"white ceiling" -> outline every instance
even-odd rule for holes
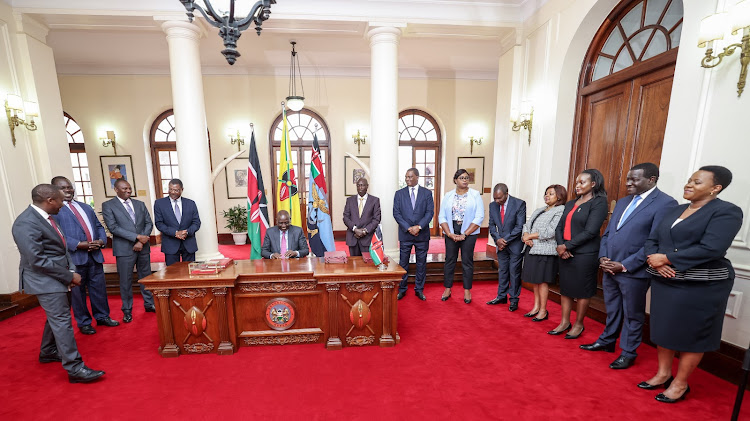
[[[201,42],[201,57],[205,74],[289,74],[290,40],[296,40],[303,75],[342,76],[369,76],[370,50],[366,34],[371,22],[387,22],[403,26],[399,50],[399,69],[402,77],[496,79],[500,54],[515,43],[523,6],[531,2],[538,8],[545,0],[277,0],[269,20],[264,23],[260,38],[250,29],[244,32],[237,44],[241,57],[230,67],[219,52],[224,48],[217,29],[201,18],[197,20],[207,33]],[[53,50],[59,74],[167,74],[169,70],[166,38],[160,27],[163,17],[184,18],[184,9],[178,0],[134,0],[127,3],[121,0],[7,0],[18,11],[49,27],[47,42]]]

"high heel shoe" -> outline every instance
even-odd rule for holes
[[[539,312],[538,309],[537,311],[533,313],[531,312],[524,314],[524,317],[531,318],[536,316]]]
[[[472,300],[470,295],[469,298],[465,298],[464,297],[464,301],[466,304],[470,304]],[[465,290],[465,292],[467,292],[470,290]],[[464,296],[466,297],[466,295]]]
[[[667,389],[671,384],[671,383],[674,379],[674,377],[670,376],[665,382],[661,384],[653,385],[650,384],[645,381],[640,382],[637,386],[638,387],[645,390],[654,390],[660,388],[661,388]]]
[[[659,393],[659,394],[655,396],[655,399],[660,402],[667,403],[676,403],[679,401],[684,400],[686,396],[690,391],[690,387],[688,386],[684,392],[679,398],[673,399],[669,398],[665,395],[663,393]]]
[[[570,324],[564,329],[560,331],[558,331],[552,330],[547,332],[547,334],[552,335],[560,335],[564,333],[572,328],[572,324],[568,323]]]
[[[549,313],[547,310],[546,313],[544,317],[543,318],[535,317],[531,320],[534,322],[540,322],[548,319],[549,315]]]
[[[586,328],[582,327],[581,331],[576,335],[565,334],[567,335],[563,338],[566,339],[575,339],[579,338]]]
[[[452,293],[450,293],[446,296],[442,296],[441,299],[441,301],[446,301],[451,297]]]

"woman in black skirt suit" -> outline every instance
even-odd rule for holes
[[[637,387],[650,390],[662,387],[668,388],[655,399],[668,404],[684,399],[689,390],[687,380],[706,352],[717,350],[720,345],[723,320],[728,299],[734,280],[734,271],[730,261],[724,257],[734,238],[741,228],[743,215],[740,208],[716,197],[731,183],[732,173],[722,166],[704,166],[691,176],[684,188],[684,198],[690,200],[689,204],[681,205],[668,212],[644,245],[648,258],[648,271],[652,274],[651,295],[651,340],[658,345],[658,369],[656,375]],[[672,378],[672,365],[676,350],[681,352],[676,376]]]
[[[601,238],[600,229],[608,214],[607,199],[603,175],[597,169],[587,169],[577,176],[575,190],[577,198],[566,203],[562,217],[556,229],[557,252],[560,258],[559,271],[562,316],[560,324],[547,334],[558,335],[570,330],[564,339],[577,339],[583,333],[584,327],[583,321],[592,296],[596,293],[598,269],[598,255]],[[574,299],[577,299],[576,318],[575,324],[571,325],[570,316]]]

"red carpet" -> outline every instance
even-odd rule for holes
[[[672,406],[654,401],[655,391],[643,391],[634,386],[656,372],[656,351],[644,345],[635,367],[617,372],[607,367],[616,354],[583,352],[577,346],[594,340],[603,326],[588,319],[582,340],[566,340],[544,334],[559,322],[560,306],[550,303],[551,320],[534,324],[522,315],[530,309],[531,292],[523,290],[520,311],[509,313],[506,306],[489,307],[483,303],[496,295],[494,283],[476,283],[472,305],[463,304],[461,288],[455,287],[452,300],[440,302],[441,285],[427,285],[427,302],[417,301],[411,290],[399,304],[399,331],[402,343],[393,348],[366,347],[327,352],[322,344],[252,348],[242,347],[234,356],[184,355],[174,359],[159,358],[155,314],[145,314],[137,298],[133,323],[113,328],[98,328],[95,336],[75,335],[86,364],[108,372],[102,381],[88,385],[71,385],[59,364],[38,364],[37,359],[44,315],[40,307],[0,323],[0,357],[3,362],[0,372],[4,387],[0,387],[0,420],[154,419],[336,419],[347,420],[370,419],[409,420],[419,419],[606,420],[729,420],[737,387],[697,369],[691,379],[691,392],[686,400]],[[120,300],[110,296],[113,317],[121,320]],[[746,398],[740,419],[750,419],[750,398]]]
[[[233,245],[219,245],[219,251],[226,257],[232,258],[236,260],[243,260],[249,258],[251,247],[249,243],[246,245],[239,246]],[[445,246],[443,237],[434,237],[430,240],[429,253],[445,253]],[[151,263],[164,262],[164,255],[160,249],[160,245],[151,246]],[[475,252],[486,252],[487,237],[481,237],[476,240]],[[107,248],[102,250],[105,260],[104,264],[115,264],[116,260],[112,254],[112,248]],[[349,250],[344,241],[336,241],[336,249],[340,251],[344,251],[348,254]],[[415,252],[412,248],[412,254]]]

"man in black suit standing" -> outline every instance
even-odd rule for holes
[[[346,235],[346,243],[349,247],[351,256],[362,256],[363,252],[368,252],[372,237],[381,220],[381,211],[379,198],[368,194],[369,183],[364,177],[358,180],[356,185],[358,194],[347,198],[343,215],[343,220],[348,229]]]
[[[644,163],[633,166],[627,174],[626,185],[628,195],[617,202],[609,223],[600,243],[599,262],[604,273],[602,284],[607,312],[606,326],[600,337],[593,343],[579,346],[582,350],[614,352],[618,333],[621,327],[620,341],[621,355],[610,364],[611,369],[626,369],[633,365],[637,355],[636,351],[642,341],[642,327],[645,320],[646,295],[650,285],[651,276],[646,270],[646,256],[644,245],[649,236],[658,226],[665,213],[679,204],[675,199],[661,191],[656,186],[659,176],[659,169],[654,163]]]
[[[91,326],[92,316],[89,312],[86,302],[87,294],[90,299],[93,314],[98,326],[115,327],[120,323],[111,319],[103,267],[104,258],[101,249],[106,246],[107,237],[106,232],[96,216],[93,209],[87,204],[74,200],[75,189],[70,181],[66,177],[58,176],[51,180],[52,184],[61,189],[64,196],[64,205],[54,218],[65,235],[67,248],[76,267],[76,271],[82,278],[81,286],[71,289],[73,313],[80,331],[84,334],[95,334],[96,330]]]
[[[489,232],[496,244],[498,261],[498,272],[499,284],[497,297],[486,303],[490,305],[504,304],[508,302],[507,296],[510,292],[510,302],[509,311],[513,312],[518,309],[518,303],[521,290],[521,272],[523,243],[521,237],[523,226],[526,221],[526,202],[509,195],[507,184],[499,183],[493,189],[493,201],[489,206],[490,217],[489,226]]]
[[[151,274],[150,259],[150,236],[153,226],[151,217],[145,204],[140,201],[131,199],[132,190],[129,182],[123,179],[118,179],[115,183],[116,197],[107,201],[102,204],[102,212],[105,223],[112,235],[113,253],[116,258],[116,264],[120,282],[120,292],[122,300],[123,322],[128,323],[132,322],[133,288],[133,269],[136,265],[139,280]],[[155,312],[153,294],[144,288],[140,288],[146,312]]]
[[[262,244],[261,253],[262,257],[268,259],[281,259],[306,257],[309,253],[309,247],[302,228],[290,224],[290,216],[287,211],[282,210],[277,213],[276,220],[277,225],[268,229]]]
[[[39,184],[31,192],[33,203],[17,217],[12,226],[12,233],[20,254],[19,277],[19,290],[36,296],[47,317],[43,333],[39,357],[40,363],[60,362],[67,372],[71,383],[84,383],[94,381],[106,373],[102,371],[90,369],[83,362],[74,337],[70,312],[69,289],[81,285],[81,276],[75,272],[75,267],[66,249],[66,242],[63,234],[52,217],[63,207],[63,193],[58,187],[48,184]]]
[[[415,168],[410,168],[406,173],[405,177],[406,187],[396,191],[394,198],[393,211],[394,219],[398,222],[399,230],[400,258],[398,264],[408,272],[409,261],[412,247],[415,249],[416,265],[415,294],[420,300],[426,300],[423,291],[426,278],[426,258],[429,247],[430,233],[429,225],[434,215],[434,203],[432,192],[428,189],[418,185],[419,171]],[[397,298],[402,300],[407,290],[408,273],[403,275]]]
[[[161,249],[165,256],[165,262],[167,266],[180,261],[195,262],[195,253],[198,249],[195,233],[199,230],[201,223],[195,202],[182,196],[183,186],[181,179],[171,179],[168,185],[168,196],[156,200],[154,204],[154,219],[156,227],[161,233]]]

